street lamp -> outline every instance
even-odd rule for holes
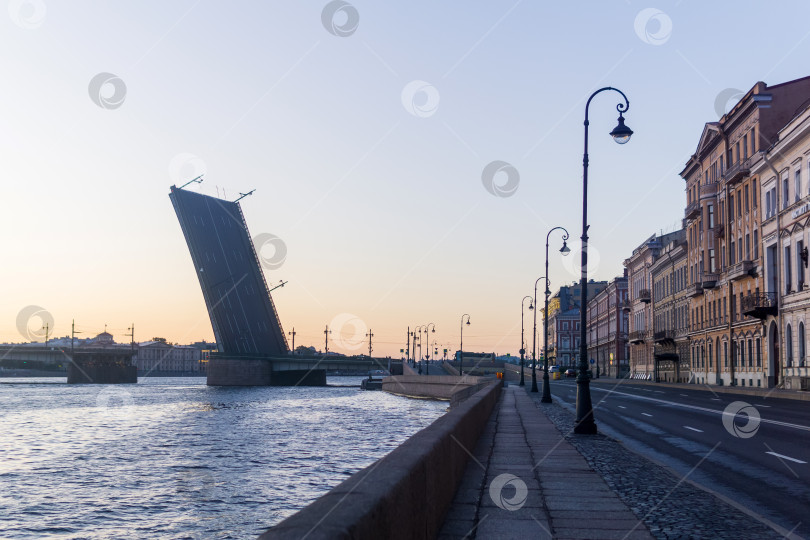
[[[617,91],[624,99],[624,103],[619,103],[616,107],[619,113],[618,123],[610,134],[618,144],[626,144],[634,132],[624,124],[623,113],[629,109],[629,101],[624,93],[616,88],[604,87],[594,92],[589,98],[585,106],[583,173],[583,199],[581,269],[580,336],[579,373],[576,380],[577,386],[575,433],[580,434],[594,434],[598,431],[593,415],[593,410],[590,392],[587,359],[586,309],[587,301],[587,257],[588,235],[587,210],[588,156],[588,131],[589,127],[588,112],[591,100],[599,93],[610,90]]]
[[[463,337],[464,317],[467,317],[466,325],[470,326],[470,318],[469,314],[464,314],[461,316],[460,333],[460,348],[459,371],[459,375],[463,377]]]
[[[532,301],[532,297],[527,295],[523,298],[522,302],[521,319],[521,338],[520,359],[520,381],[519,386],[525,386],[524,375],[524,357],[525,353],[524,330],[524,318],[525,300],[528,298],[530,302],[529,310],[533,310],[534,308]]]
[[[533,338],[532,361],[532,383],[531,392],[538,392],[536,377],[536,343],[537,339],[536,330],[536,320],[537,310],[534,310],[533,325]],[[542,276],[536,280],[534,288],[534,305],[537,305],[536,297],[537,293],[537,284],[542,279],[546,279],[546,287],[548,290],[548,282],[546,276]]]
[[[421,365],[422,361],[421,350],[421,330],[422,326],[415,326],[414,333],[414,353],[416,353],[417,342],[418,342],[419,352],[418,356],[417,356],[419,364],[419,374],[421,374]],[[416,367],[416,358],[414,364]]]
[[[428,328],[433,325],[432,333],[435,333],[435,323],[429,323],[423,327],[425,335],[426,341],[426,353],[425,357],[426,365],[426,375],[430,374],[429,373],[429,369],[430,347],[430,342],[428,334]],[[421,346],[421,339],[420,344]]]
[[[548,282],[546,279],[544,318],[544,361],[543,384],[543,394],[541,400],[544,403],[552,403],[550,392],[549,376],[548,367],[548,304],[550,293]],[[548,260],[549,242],[550,234],[557,229],[563,231],[563,244],[560,250],[563,256],[567,256],[570,252],[566,242],[569,237],[568,231],[562,227],[554,227],[548,232],[545,247],[545,267],[546,275],[548,275]]]

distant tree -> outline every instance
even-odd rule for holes
[[[152,341],[158,342],[162,342],[166,343],[167,342],[166,338],[160,337],[154,337],[153,336]]]

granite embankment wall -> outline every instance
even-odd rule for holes
[[[409,375],[387,377],[383,379],[383,391],[402,396],[450,400],[454,393],[467,388],[492,379],[473,376],[429,375],[430,376]],[[440,367],[433,368],[438,372]]]
[[[437,535],[464,473],[469,457],[500,396],[503,381],[490,379],[484,387],[430,425],[413,436],[385,457],[357,473],[302,510],[286,519],[262,535],[261,539],[364,539],[429,539]]]

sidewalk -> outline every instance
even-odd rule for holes
[[[652,539],[647,528],[590,467],[582,456],[573,448],[521,387],[511,385],[504,390],[498,407],[493,413],[476,447],[470,451],[471,459],[439,535],[441,539],[472,538],[614,539]]]

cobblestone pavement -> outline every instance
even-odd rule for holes
[[[732,540],[782,538],[777,532],[712,495],[692,485],[665,468],[630,450],[619,442],[603,434],[592,436],[573,436],[574,414],[556,403],[550,404],[540,404],[540,394],[529,394],[537,406],[556,426],[565,437],[585,458],[590,465],[648,527],[655,538],[666,539],[707,538]]]

